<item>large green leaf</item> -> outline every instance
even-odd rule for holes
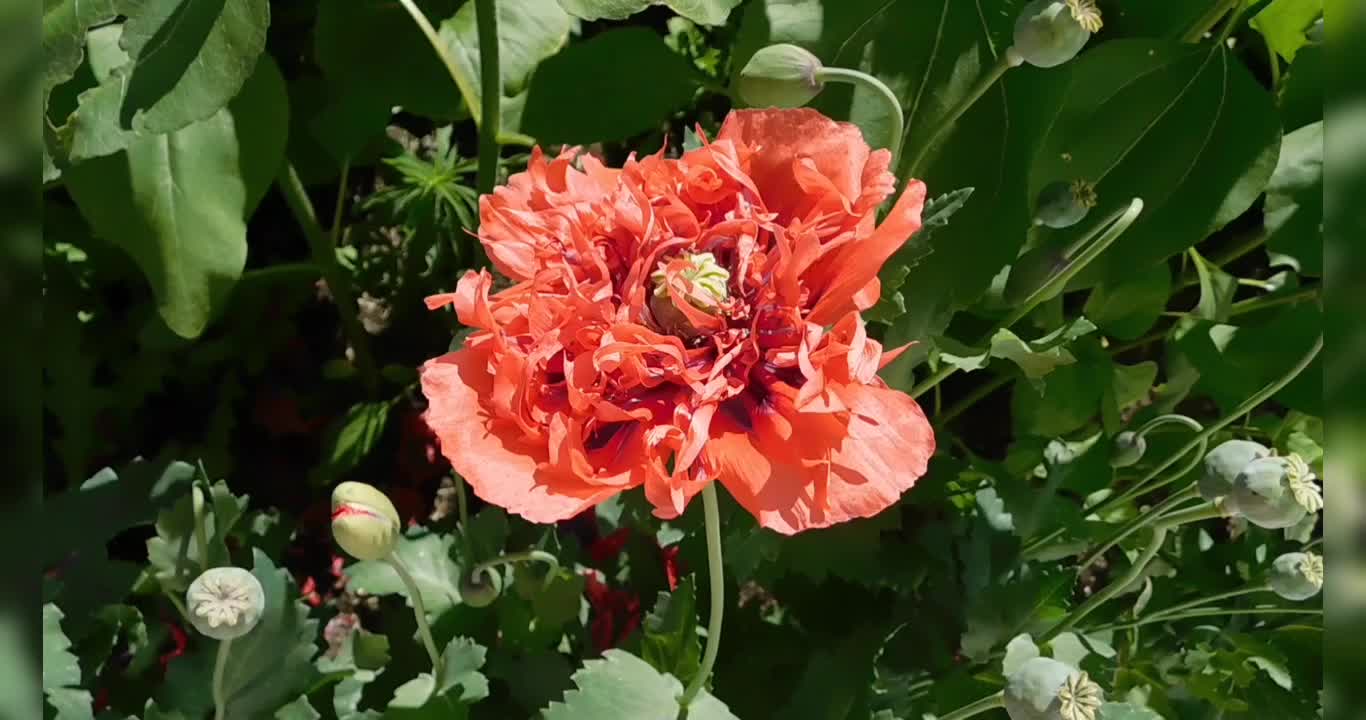
[[[1165,264],[1157,264],[1147,269],[1138,271],[1118,280],[1099,284],[1093,289],[1086,302],[1083,312],[1105,332],[1114,337],[1126,340],[1137,339],[1150,329],[1161,316],[1166,307],[1171,291],[1172,278],[1170,268]]]
[[[117,0],[43,0],[43,48],[45,61],[42,86],[43,111],[46,111],[48,96],[52,89],[72,78],[83,58],[87,30],[91,27],[112,20],[118,15]]]
[[[287,128],[287,102],[283,82],[273,62],[263,59],[236,99],[212,116],[169,134],[131,138],[125,152],[76,164],[67,170],[67,185],[74,200],[97,234],[128,252],[146,275],[157,298],[158,311],[169,328],[185,338],[197,337],[221,308],[244,267],[246,256],[246,219],[270,185],[282,160]],[[117,27],[91,34],[91,61],[97,77],[110,69],[96,66],[96,44],[106,46],[117,38]]]
[[[559,4],[570,14],[586,20],[622,20],[653,5],[665,5],[680,15],[703,25],[723,25],[734,8],[740,4],[741,0],[559,0]]]
[[[1317,19],[1323,16],[1323,0],[1273,0],[1250,21],[1250,25],[1262,33],[1269,48],[1289,61],[1293,61],[1298,51],[1308,42],[1306,32]]]
[[[1247,318],[1241,326],[1201,324],[1186,332],[1177,345],[1201,373],[1196,390],[1210,395],[1225,412],[1232,409],[1261,387],[1281,376],[1298,362],[1323,331],[1322,311],[1313,303],[1306,303],[1278,312],[1273,309],[1269,317]],[[1273,398],[1281,404],[1314,415],[1322,414],[1323,403],[1323,376],[1320,358]]]
[[[646,28],[633,27],[609,30],[580,43],[574,44],[545,61],[535,74],[523,112],[522,129],[542,142],[581,144],[622,139],[659,126],[676,110],[688,103],[698,86],[697,74],[686,59],[669,49],[659,35]],[[599,98],[601,104],[594,112],[566,112],[585,97]]]
[[[1244,212],[1264,189],[1275,165],[1281,133],[1273,99],[1223,45],[1192,46],[1148,40],[1123,40],[1106,43],[1081,56],[1075,63],[1075,76],[1061,113],[1040,150],[1030,174],[1031,194],[1054,181],[1082,179],[1095,184],[1101,207],[1111,207],[1135,197],[1143,198],[1145,209],[1135,224],[1074,283],[1119,279],[1182,250]],[[1091,229],[1086,222],[1056,233],[1069,242]]]
[[[317,651],[317,621],[308,618],[308,607],[301,602],[286,569],[276,567],[268,556],[258,550],[254,552],[253,574],[262,585],[265,596],[265,607],[258,625],[249,633],[233,640],[223,672],[223,684],[226,700],[226,717],[230,720],[255,720],[269,716],[282,706],[312,688],[319,675],[313,663]],[[168,707],[174,707],[198,717],[213,707],[213,702],[204,689],[209,687],[214,670],[217,642],[205,642],[203,650],[172,665],[158,700]]]
[[[99,81],[101,85],[82,94],[79,107],[69,120],[70,156],[73,162],[116,153],[133,141],[129,131],[142,135],[168,133],[214,116],[241,90],[253,72],[264,46],[269,18],[269,0],[118,0],[118,12],[127,17],[119,44],[128,60]]]
[[[450,559],[455,537],[448,535],[441,535],[425,531],[415,531],[399,539],[394,552],[414,578],[430,618],[436,618],[459,602],[460,568]],[[381,561],[362,561],[347,568],[350,589],[374,595],[406,594],[407,590],[391,565]]]
[[[526,100],[522,97],[533,72],[541,61],[555,53],[568,41],[571,19],[555,0],[498,0],[497,5],[499,49],[499,64],[503,93],[503,129],[516,130],[519,125],[520,106]],[[452,17],[440,25],[439,35],[466,82],[460,89],[472,111],[481,104],[481,74],[480,45],[477,27],[476,3],[468,2]]]
[[[175,461],[148,462],[135,461],[119,472],[106,468],[95,474],[79,488],[46,499],[44,513],[52,518],[60,518],[66,525],[63,543],[44,544],[42,559],[45,564],[55,562],[75,551],[99,549],[117,533],[127,528],[152,523],[160,510],[187,492],[196,473],[195,468],[187,463]]]
[[[661,674],[643,660],[622,650],[611,649],[604,652],[602,658],[586,661],[584,667],[572,676],[578,688],[566,693],[563,702],[554,702],[542,712],[545,720],[676,720],[681,711],[677,699],[684,689],[681,683],[671,675]],[[730,720],[736,717],[722,703],[703,689],[689,706],[687,717],[691,720]]]
[[[81,670],[76,657],[71,651],[71,643],[61,628],[62,612],[56,605],[48,604],[43,606],[42,688],[47,699],[57,712],[57,718],[64,720],[79,720],[91,718],[93,714],[91,708],[92,697],[90,693],[78,687],[81,682]]]
[[[1265,207],[1265,226],[1268,233],[1267,246],[1272,250],[1292,256],[1299,261],[1301,273],[1313,275],[1323,275],[1323,174],[1324,152],[1323,122],[1319,121],[1300,128],[1286,135],[1282,144],[1280,157],[1267,189]]]

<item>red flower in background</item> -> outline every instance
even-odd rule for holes
[[[587,155],[576,170],[574,150],[550,161],[536,150],[527,170],[481,201],[481,239],[496,267],[516,284],[491,296],[490,274],[468,272],[455,293],[428,298],[430,308],[453,304],[461,322],[477,330],[461,349],[430,361],[421,370],[429,423],[441,441],[442,452],[481,498],[539,523],[565,519],[628,488],[643,485],[658,517],[674,518],[706,483],[717,479],[765,526],[786,534],[873,515],[892,504],[924,473],[935,444],[930,426],[914,399],[886,387],[875,374],[893,355],[868,338],[859,312],[878,301],[880,267],[919,226],[925,186],[912,181],[879,227],[876,209],[895,189],[887,151],[870,151],[856,128],[805,110],[736,111],[714,141],[675,160],[657,154],[611,170]]]

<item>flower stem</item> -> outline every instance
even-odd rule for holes
[[[413,606],[415,618],[421,638],[432,662],[433,675],[439,683],[442,673],[442,667],[441,656],[436,644],[426,617],[426,612],[419,588],[403,562],[397,555],[391,553],[385,560],[393,567],[406,587]]]
[[[226,716],[226,700],[224,682],[225,671],[231,647],[232,637],[220,641],[217,652],[212,681],[212,696],[215,707],[215,720],[224,720]]]
[[[1131,629],[1151,624],[1177,621],[1205,617],[1215,617],[1249,615],[1275,615],[1279,614],[1298,615],[1323,615],[1323,609],[1313,609],[1269,607],[1267,608],[1228,609],[1222,608],[1213,608],[1193,610],[1171,615],[1152,616],[1131,622],[1103,625],[1093,628],[1088,632],[1097,633],[1108,631]]]
[[[1142,437],[1163,424],[1176,423],[1185,425],[1189,428],[1197,432],[1201,432],[1204,428],[1202,424],[1195,420],[1184,415],[1172,413],[1160,415],[1150,420],[1142,426],[1136,432],[1137,436]]]
[[[1270,586],[1264,583],[1226,592],[1199,598],[1161,610],[1152,613],[1149,618],[1159,618],[1217,602],[1247,595],[1270,591]]]
[[[498,20],[495,0],[475,0],[476,19],[479,44],[481,93],[478,170],[476,188],[481,195],[492,191],[498,177],[500,150],[498,136],[500,125],[500,115],[502,90],[500,64],[500,50],[497,25]]]
[[[1170,513],[1161,517],[1158,523],[1170,527],[1174,527],[1179,525],[1226,517],[1223,511],[1213,503],[1207,502],[1201,505],[1191,508]]]
[[[678,700],[680,706],[685,709],[704,687],[716,661],[721,638],[725,588],[723,571],[719,505],[714,481],[705,486],[701,493],[704,507],[710,586],[710,612],[707,642],[698,672]]]
[[[1008,70],[1021,64],[1024,58],[1011,46],[1005,50],[997,60],[996,64],[983,76],[978,81],[965,98],[945,116],[920,145],[914,157],[903,171],[897,173],[898,177],[915,177],[929,152],[945,132],[983,96]]]
[[[292,164],[286,163],[277,180],[277,185],[308,240],[313,261],[320,271],[337,306],[343,331],[354,351],[356,365],[368,390],[372,392],[378,387],[378,373],[370,352],[369,337],[359,320],[356,303],[349,280],[336,260],[336,245],[333,239],[338,228],[333,228],[333,236],[324,233],[319,224],[315,211],[302,182]],[[344,191],[349,164],[343,164],[341,182]]]
[[[1004,706],[1003,692],[998,692],[992,695],[985,697],[938,717],[938,720],[965,720],[990,710],[1000,708]]]
[[[192,496],[191,501],[195,539],[200,560],[201,570],[205,571],[210,568],[209,547],[203,505],[208,502],[201,488],[196,484],[192,489]],[[196,504],[195,500],[201,501]]]
[[[895,167],[904,131],[904,113],[899,99],[882,81],[875,77],[857,70],[834,67],[826,67],[817,72],[817,82],[837,82],[850,84],[866,88],[881,97],[890,112],[891,124],[887,147],[892,156],[890,165]]]
[[[499,565],[506,565],[529,561],[539,561],[548,565],[550,574],[554,573],[560,568],[558,557],[548,552],[537,550],[509,553],[496,558],[478,563],[471,569],[471,578],[475,577],[480,573]]]
[[[416,5],[413,0],[399,0],[424,35],[452,78],[476,122],[482,122],[481,104],[479,96],[475,94],[472,81],[455,61],[440,38],[436,30],[420,9]]]
[[[1082,572],[1111,549],[1136,532],[1158,520],[1167,512],[1184,502],[1198,496],[1197,488],[1191,487],[1183,491],[1172,495],[1161,503],[1127,522],[1103,542],[1094,548],[1078,563],[1077,572]]]
[[[1102,605],[1122,592],[1140,578],[1149,563],[1161,549],[1166,537],[1169,526],[1163,523],[1153,526],[1151,539],[1148,545],[1134,561],[1125,575],[1118,580],[1110,583],[1089,598],[1042,635],[1038,640],[1039,644],[1045,643],[1073,626]]]

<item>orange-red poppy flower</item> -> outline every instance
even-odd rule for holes
[[[494,294],[491,274],[468,272],[453,293],[428,298],[431,309],[453,304],[460,321],[475,330],[460,349],[427,362],[420,373],[431,425],[447,458],[480,497],[537,523],[562,520],[631,487],[642,486],[658,517],[674,518],[705,484],[718,479],[762,525],[786,534],[874,515],[892,504],[923,474],[936,445],[929,423],[913,398],[886,387],[875,373],[895,355],[867,336],[860,314],[879,298],[878,269],[919,227],[925,187],[913,180],[879,226],[875,211],[895,188],[886,150],[870,151],[857,128],[802,109],[741,111],[730,114],[715,140],[676,159],[653,155],[614,170],[571,149],[552,160],[534,150],[528,169],[482,200],[480,238],[493,263],[514,284]]]

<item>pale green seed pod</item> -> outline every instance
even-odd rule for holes
[[[334,489],[331,501],[333,534],[337,542],[345,552],[360,560],[380,560],[388,556],[393,549],[401,529],[401,522],[395,507],[386,495],[370,485],[357,482],[343,482]]]
[[[1055,659],[1044,657],[1037,657],[1026,661],[1007,678],[1007,685],[1003,694],[1004,706],[1011,720],[1095,720],[1104,701],[1102,689],[1088,677],[1087,673]]]
[[[1281,555],[1273,562],[1271,570],[1268,575],[1268,582],[1275,593],[1283,598],[1294,601],[1306,600],[1316,595],[1321,591],[1324,580],[1324,566],[1322,557],[1313,553],[1295,552]]]
[[[224,640],[240,637],[248,633],[259,623],[265,607],[264,589],[253,573],[238,567],[219,567],[207,570],[192,582],[186,594],[186,606],[190,621],[198,632],[213,639]]]
[[[757,51],[741,71],[737,84],[737,90],[741,99],[752,107],[796,108],[804,106],[822,91],[824,84],[817,76],[823,68],[821,61],[812,53],[798,46],[789,44],[774,44]]]
[[[1234,481],[1240,472],[1252,461],[1270,456],[1272,450],[1256,442],[1235,439],[1222,443],[1209,452],[1204,459],[1204,472],[1198,483],[1199,490],[1204,499],[1214,502],[1220,498],[1229,495],[1233,488]]]
[[[1014,48],[1025,61],[1037,67],[1046,68],[1057,66],[1075,57],[1085,45],[1092,33],[1098,31],[1102,25],[1101,15],[1093,0],[1035,0],[1023,8],[1017,19],[1014,30]]]
[[[1132,466],[1140,460],[1146,451],[1146,440],[1132,431],[1126,431],[1118,434],[1115,438],[1111,454],[1110,463],[1112,467],[1119,468]]]
[[[485,607],[493,603],[501,595],[502,585],[502,578],[499,572],[488,568],[478,572],[464,575],[459,584],[459,590],[463,604],[479,608]]]
[[[696,292],[688,301],[691,306],[709,314],[717,314],[719,305],[728,298],[729,271],[718,263],[711,252],[688,254],[685,258],[692,266],[682,272],[682,276],[694,284]],[[661,262],[659,268],[651,276],[654,287],[649,301],[651,310],[656,322],[664,332],[685,337],[693,337],[698,333],[688,318],[675,304],[670,292],[664,267],[667,263]]]
[[[1083,220],[1097,203],[1095,187],[1081,179],[1070,183],[1058,181],[1045,186],[1038,196],[1034,224],[1057,229],[1067,228]]]
[[[1225,507],[1245,517],[1254,524],[1267,529],[1281,529],[1297,525],[1309,512],[1317,512],[1322,506],[1322,498],[1317,485],[1312,482],[1313,476],[1298,455],[1272,456],[1253,460],[1240,471],[1225,502]]]

